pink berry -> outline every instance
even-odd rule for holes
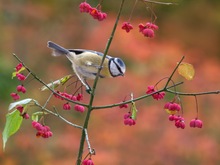
[[[154,86],[150,86],[146,87],[148,88],[146,92],[146,94],[150,94],[154,92],[155,92]]]
[[[63,109],[66,110],[70,110],[71,109],[71,105],[69,103],[65,103],[63,106]]]
[[[145,36],[151,38],[155,37],[154,36],[154,31],[151,29],[147,28],[142,31],[142,32],[144,35]]]
[[[141,24],[139,24],[138,28],[139,26],[139,32],[141,32],[147,27],[145,25]]]
[[[197,119],[192,119],[190,122],[190,127],[194,127],[195,129],[195,127],[200,128],[202,128],[203,124],[203,123],[201,120]]]
[[[77,97],[73,95],[72,94],[71,100],[76,101],[77,101]]]
[[[130,32],[131,29],[132,31],[133,27],[129,22],[124,22],[122,25],[122,29],[126,31],[127,33]]]
[[[31,117],[26,113],[25,113],[21,116],[25,119],[29,119]]]
[[[19,92],[26,93],[26,88],[22,85],[18,85],[17,88],[18,93]]]
[[[20,99],[20,96],[16,93],[11,93],[10,95],[15,101]]]
[[[78,102],[79,101],[83,100],[83,95],[79,93],[76,98]]]
[[[146,23],[146,27],[154,30],[158,30],[158,26],[152,23],[148,22]]]
[[[84,12],[89,13],[91,11],[92,7],[90,6],[91,5],[86,2],[82,2],[79,6],[80,10],[80,12]]]
[[[24,107],[20,105],[15,108],[21,113],[23,112]]]
[[[118,108],[128,108],[128,104],[122,104],[118,106],[120,107]]]
[[[85,111],[85,107],[77,104],[75,104],[74,109],[75,110],[79,112],[84,112]]]
[[[82,165],[94,165],[93,160],[92,162],[91,158],[83,160]]]
[[[23,67],[22,63],[20,63],[15,67],[17,68],[15,68],[17,72],[21,70],[20,69]]]
[[[22,81],[26,79],[26,78],[23,74],[17,73],[16,76],[19,81]]]

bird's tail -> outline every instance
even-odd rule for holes
[[[53,50],[52,55],[55,56],[66,55],[70,52],[68,50],[64,48],[59,45],[52,42],[53,41],[48,41],[47,45],[48,43],[47,47],[48,45],[48,48],[51,48]]]

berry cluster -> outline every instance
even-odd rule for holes
[[[154,36],[154,30],[158,30],[158,26],[152,23],[148,22],[145,24],[145,25],[141,23],[140,25],[139,23],[139,32],[140,32],[145,36],[151,38],[155,37]]]
[[[170,114],[169,118],[167,118],[171,121],[172,121],[176,122],[174,123],[177,128],[181,128],[184,129],[185,127],[185,125],[184,118],[179,115],[175,115],[175,114],[180,112],[181,111],[181,107],[180,104],[179,104],[175,102],[175,97],[174,100],[170,102],[167,102],[164,106],[164,110],[169,114]]]
[[[131,112],[129,112],[125,114],[124,117],[124,124],[127,125],[131,126],[136,124],[136,122],[132,117],[132,116]]]
[[[152,96],[155,100],[159,100],[164,98],[165,94],[165,92],[157,92],[157,91],[154,86],[148,86],[148,88],[146,92],[146,94],[152,94]],[[155,93],[156,92],[158,93]]]
[[[28,77],[25,76],[21,73],[24,69],[23,65],[21,64],[23,63],[19,63],[15,68],[15,72],[12,73],[12,78],[15,77],[17,77],[18,80],[22,82],[23,81]],[[22,85],[18,85],[16,89],[17,91],[18,92],[26,93],[26,89],[23,84]],[[15,92],[12,92],[10,95],[13,99],[15,101],[20,99],[20,95],[19,94]]]
[[[185,125],[184,118],[179,115],[177,116],[173,114],[169,116],[169,120],[172,121],[176,122],[175,123],[175,125],[177,128],[181,128],[184,129],[185,127]]]
[[[158,26],[150,22],[147,22],[145,25],[141,23],[138,27],[139,27],[139,32],[140,32],[146,37],[153,38],[154,36],[154,31],[157,30],[158,30]],[[130,22],[123,22],[122,27],[122,29],[126,31],[127,33],[131,31],[133,28],[133,27]]]
[[[79,5],[80,11],[81,12],[89,13],[93,18],[98,20],[99,21],[103,21],[105,18],[106,20],[107,14],[101,11],[101,5],[99,4],[97,8],[94,8],[90,6],[91,5],[86,2],[83,2]]]
[[[83,160],[82,165],[94,165],[94,164],[91,158]]]
[[[164,106],[164,108],[168,114],[175,114],[181,110],[181,106],[178,104],[174,102],[167,102]]]
[[[39,123],[40,122],[33,121],[32,124],[33,127],[37,130],[36,137],[40,137],[47,138],[51,137],[53,134],[50,130],[50,127],[49,126],[45,126]]]
[[[79,93],[77,96],[70,94],[69,94],[65,92],[56,91],[56,93],[54,93],[55,98],[57,98],[61,100],[65,100],[64,99],[63,97],[64,97],[68,99],[75,101],[79,101],[83,100],[83,95]],[[85,111],[85,107],[78,104],[75,104],[74,106],[74,110],[78,111],[79,112],[83,112]],[[63,110],[70,110],[71,108],[71,104],[68,102],[67,102],[63,104]],[[59,96],[64,96],[62,97]]]

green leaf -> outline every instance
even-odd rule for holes
[[[25,99],[24,99],[10,104],[8,109],[9,111],[17,107],[19,105],[23,105],[21,106],[28,105],[35,105],[33,104],[37,103],[37,101],[33,99],[29,98]]]
[[[33,113],[31,118],[32,118],[33,121],[39,121],[39,117],[43,116],[44,115],[49,114],[46,112],[39,111],[34,113]]]
[[[71,77],[71,75],[68,75],[62,78],[52,82],[48,84],[47,85],[47,86],[45,86],[41,87],[41,91],[43,91],[48,90],[48,86],[49,88],[54,88],[54,89],[58,87],[60,85],[64,85]]]
[[[137,113],[138,111],[136,107],[135,102],[132,102],[131,113],[131,118],[135,120],[136,120],[137,116]]]
[[[68,75],[60,79],[61,84],[64,85],[71,77],[71,75]]]
[[[2,137],[3,135],[3,150],[5,150],[6,143],[9,137],[17,132],[19,129],[23,120],[23,118],[24,117],[20,116],[20,112],[16,110],[12,112],[7,114],[6,117],[6,122],[3,132]]]

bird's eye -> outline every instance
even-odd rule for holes
[[[116,60],[119,65],[120,66],[124,66],[124,62],[119,58],[116,58]]]

